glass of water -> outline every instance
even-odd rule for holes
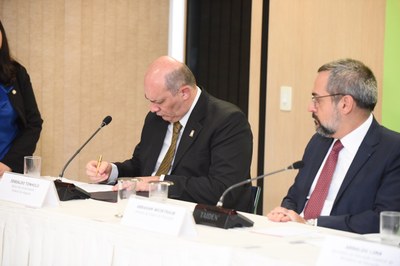
[[[40,177],[41,175],[41,157],[39,156],[24,156],[24,175],[34,177]]]
[[[116,217],[121,218],[123,217],[123,213],[126,207],[128,200],[131,196],[136,194],[136,189],[135,191],[136,183],[136,182],[129,179],[127,179],[119,178],[117,187],[118,189],[118,200],[117,204],[118,206],[118,210],[117,214],[115,214]]]

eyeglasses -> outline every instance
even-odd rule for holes
[[[320,96],[315,96],[315,95],[311,97],[311,101],[313,102],[314,106],[319,103],[319,99],[322,98],[328,97],[341,96],[346,95],[341,93],[335,93],[337,94],[332,94]]]

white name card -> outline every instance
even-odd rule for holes
[[[322,247],[320,255],[317,262],[317,265],[331,266],[354,266],[363,265],[389,266],[400,265],[400,251],[399,247],[392,246],[371,242],[342,237],[330,236],[325,241]]]
[[[166,203],[153,201],[146,198],[135,197],[131,197],[125,210],[123,216],[121,223],[125,225],[131,226],[150,231],[166,234],[178,236],[178,235],[192,237],[197,236],[194,221],[192,215],[189,215],[188,210],[184,207]]]
[[[0,199],[25,205],[31,207],[39,208],[45,206],[59,206],[59,199],[53,181],[47,180],[42,178],[30,177],[15,173],[6,172],[1,179],[0,184]]]

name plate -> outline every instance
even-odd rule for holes
[[[125,225],[131,226],[146,230],[170,235],[181,236],[187,236],[191,237],[198,236],[194,226],[194,222],[192,216],[190,215],[185,207],[174,205],[163,202],[152,201],[150,199],[138,197],[131,197],[125,210],[123,216],[121,223]]]
[[[3,200],[21,204],[31,207],[39,208],[45,206],[59,206],[59,199],[53,181],[48,180],[40,178],[32,177],[27,176],[15,173],[6,172],[1,179],[0,184],[0,199]]]
[[[330,236],[325,241],[322,247],[320,255],[317,262],[317,265],[326,266],[335,265],[346,266],[369,265],[389,266],[400,265],[400,251],[399,247],[392,246],[371,242],[342,237]]]

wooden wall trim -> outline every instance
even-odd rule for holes
[[[381,99],[383,64],[385,13],[385,1],[367,0],[338,0],[334,1],[322,0],[306,0],[302,1],[292,0],[283,1],[279,0],[270,0],[269,43],[268,51],[267,114],[266,120],[265,172],[282,168],[301,158],[306,144],[315,131],[311,115],[307,110],[311,95],[311,91],[318,68],[324,63],[341,58],[351,57],[362,61],[372,69],[377,77],[379,90],[379,99]],[[293,181],[297,172],[293,171],[280,174],[265,180],[264,195],[264,214],[279,204]],[[280,88],[283,84],[293,88],[292,111],[288,112],[279,110]],[[379,121],[381,116],[381,104],[379,103],[374,113]]]

